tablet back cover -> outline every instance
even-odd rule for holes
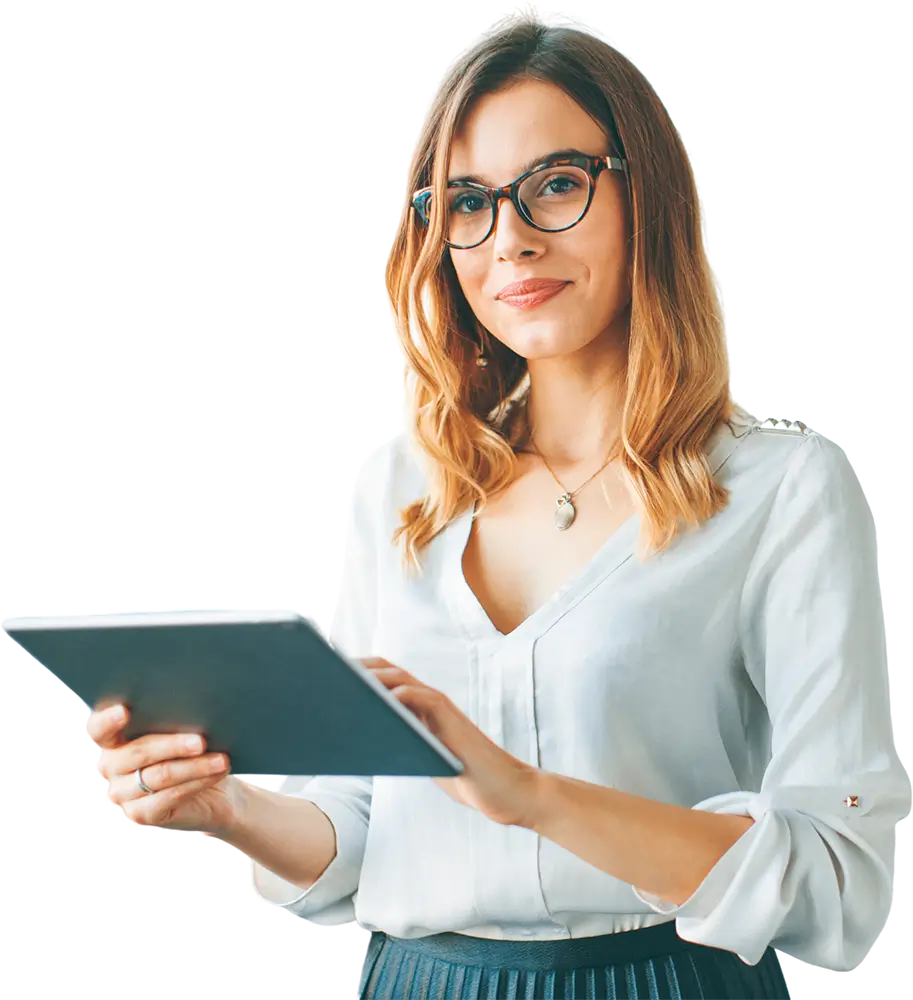
[[[462,763],[362,665],[335,650],[309,620],[293,612],[166,612],[69,618],[13,618],[1,624],[8,634],[92,708],[122,701],[132,713],[124,734],[128,741],[149,732],[202,732],[209,752],[228,752],[233,774],[454,776],[462,772]]]

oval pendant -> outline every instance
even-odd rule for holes
[[[566,530],[573,522],[576,515],[576,511],[567,493],[557,499],[557,508],[554,514],[554,520],[556,529],[560,531]]]

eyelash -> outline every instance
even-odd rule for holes
[[[574,187],[578,187],[573,178],[566,175],[559,174],[548,178],[545,182],[545,186],[554,182],[559,181],[569,182]],[[457,209],[463,199],[468,198],[482,198],[481,194],[475,192],[471,192],[457,197],[452,207],[453,211]],[[568,192],[556,192],[562,194]]]

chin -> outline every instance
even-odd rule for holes
[[[529,361],[545,360],[553,358],[572,355],[579,349],[579,345],[554,343],[550,342],[546,343],[538,342],[534,344],[526,344],[514,346],[509,345],[514,352]]]
[[[585,346],[589,339],[570,336],[567,327],[558,328],[551,322],[539,324],[529,321],[518,337],[517,331],[511,331],[511,337],[498,338],[517,354],[525,358],[534,360],[572,354]]]

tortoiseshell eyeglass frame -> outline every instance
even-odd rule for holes
[[[565,157],[556,157],[536,166],[522,174],[512,182],[501,187],[490,187],[470,181],[448,182],[447,188],[458,187],[472,189],[487,197],[493,209],[491,226],[482,239],[473,244],[465,246],[453,243],[444,237],[446,245],[454,249],[471,249],[484,243],[495,229],[500,199],[506,198],[510,200],[520,216],[531,227],[543,232],[562,232],[578,224],[586,215],[592,201],[598,176],[606,169],[621,171],[627,179],[629,175],[627,160],[609,155],[577,155]],[[519,187],[529,176],[546,169],[567,165],[576,166],[585,170],[590,180],[586,205],[580,217],[573,223],[560,229],[549,229],[538,226],[532,220],[519,198]],[[410,204],[426,227],[430,221],[427,212],[427,203],[433,192],[432,185],[416,190]]]

